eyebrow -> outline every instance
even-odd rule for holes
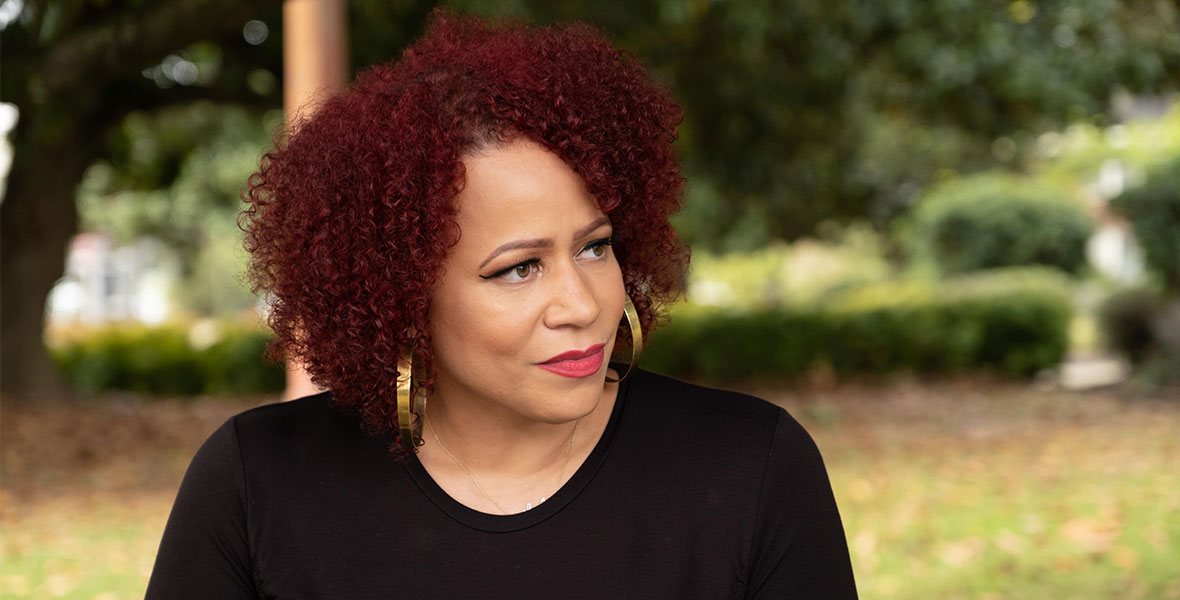
[[[536,238],[532,239],[519,240],[506,243],[497,248],[480,264],[479,269],[483,269],[486,265],[500,255],[510,250],[525,248],[549,248],[554,246],[554,242],[552,238]],[[602,226],[611,224],[609,219],[604,216],[597,219],[588,225],[575,232],[574,239],[585,237]]]

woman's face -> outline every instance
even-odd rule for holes
[[[430,320],[436,370],[436,395],[445,402],[469,401],[471,406],[506,421],[568,422],[590,413],[602,397],[606,367],[622,315],[625,294],[620,267],[609,244],[612,226],[576,173],[558,157],[534,142],[518,139],[500,147],[484,150],[465,158],[466,182],[455,201],[461,236],[444,263],[444,270],[431,297]]]

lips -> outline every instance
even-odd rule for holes
[[[600,369],[604,360],[603,344],[597,344],[583,351],[570,351],[555,356],[538,365],[540,368],[559,375],[572,378],[583,378],[597,373]]]

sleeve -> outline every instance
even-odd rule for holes
[[[812,438],[800,424],[785,411],[780,409],[760,492],[747,599],[822,598],[834,600],[856,599],[857,595],[846,538],[822,457]]]
[[[233,418],[211,435],[197,452],[184,477],[167,523],[146,592],[146,599],[217,598],[221,599],[256,598],[246,524],[246,490],[243,465]]]

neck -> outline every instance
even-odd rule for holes
[[[491,476],[524,477],[544,471],[563,459],[568,449],[568,443],[579,424],[580,419],[570,423],[546,424],[510,429],[499,427],[480,426],[458,411],[449,411],[434,401],[435,406],[429,407],[426,425],[432,431],[426,443],[434,442],[469,470]]]
[[[454,389],[440,381],[426,405],[425,424],[426,443],[420,448],[417,459],[440,487],[460,503],[483,512],[513,514],[538,505],[558,490],[577,470],[601,438],[615,405],[618,384],[606,384],[590,412],[554,423],[529,419],[489,397]]]
[[[522,480],[541,473],[550,473],[562,463],[597,443],[613,409],[618,385],[606,384],[598,403],[590,413],[572,421],[552,423],[527,419],[495,403],[465,395],[439,386],[427,402],[427,424],[433,431],[422,451],[435,455],[429,443],[437,437],[449,452],[476,476]],[[577,436],[570,445],[576,427]]]

